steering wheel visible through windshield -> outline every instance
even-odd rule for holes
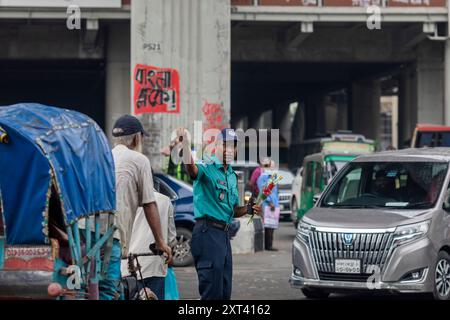
[[[321,207],[361,208],[382,207],[411,209],[416,208],[431,208],[436,203],[444,182],[448,167],[448,163],[434,162],[353,162],[336,179],[320,204]]]

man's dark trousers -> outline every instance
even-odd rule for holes
[[[232,259],[231,246],[228,232],[212,226],[205,219],[197,222],[194,227],[191,244],[191,250],[193,255],[198,276],[199,286],[199,292],[202,300],[230,300],[232,288]]]

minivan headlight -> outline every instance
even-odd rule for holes
[[[309,224],[304,222],[300,222],[298,226],[297,233],[297,237],[300,241],[307,242],[308,242],[309,238],[309,236],[312,230],[312,226]]]
[[[397,227],[394,233],[394,245],[402,245],[421,238],[425,236],[428,232],[430,224],[430,220],[414,224],[406,225]]]

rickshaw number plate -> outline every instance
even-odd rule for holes
[[[354,274],[357,273],[361,273],[361,264],[360,260],[356,259],[336,259],[335,262],[335,272],[338,273],[350,273]]]
[[[11,258],[17,258],[25,260],[37,258],[50,258],[51,256],[51,248],[48,246],[37,246],[33,247],[29,246],[31,247],[7,247],[5,253],[5,255],[6,259]]]

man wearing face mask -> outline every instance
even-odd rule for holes
[[[247,206],[239,206],[237,176],[230,164],[236,158],[238,137],[233,129],[223,129],[216,138],[215,145],[215,155],[206,158],[200,163],[194,163],[190,150],[190,144],[187,133],[184,129],[179,130],[184,146],[183,151],[187,152],[183,157],[186,170],[194,182],[194,210],[196,222],[193,231],[191,246],[191,250],[194,257],[199,283],[199,291],[202,300],[227,300],[231,299],[232,283],[232,255],[228,229],[233,219],[252,213],[261,215],[261,207],[251,203]]]

